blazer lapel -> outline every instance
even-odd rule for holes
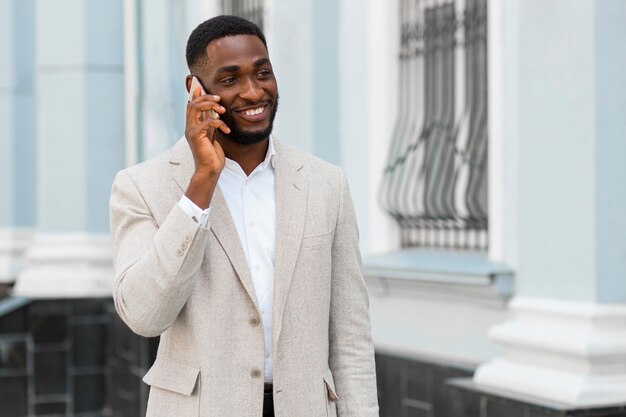
[[[282,328],[283,313],[304,230],[308,184],[301,172],[302,165],[287,158],[279,141],[274,142],[276,151],[275,170],[276,229],[276,247],[273,310],[274,350]]]
[[[209,224],[210,228],[224,250],[250,298],[251,298],[258,310],[258,305],[249,269],[238,234],[228,207],[218,185],[215,190],[211,203],[211,208],[209,216]],[[174,166],[173,171],[173,177],[183,191],[184,192],[187,188],[194,171],[194,165],[193,156],[185,138],[183,136],[173,148],[170,163]]]
[[[258,304],[249,267],[235,226],[232,217],[222,193],[218,185],[214,192],[211,203],[211,209],[209,217],[210,228],[223,248],[249,296],[253,301],[258,310]]]

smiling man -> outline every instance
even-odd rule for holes
[[[186,109],[185,137],[163,155],[118,173],[111,194],[111,225],[116,273],[113,298],[119,315],[133,331],[144,336],[161,336],[156,362],[143,379],[150,387],[147,417],[300,417],[378,417],[374,359],[368,312],[368,298],[361,271],[355,215],[346,180],[340,169],[275,139],[270,133],[278,106],[278,90],[264,36],[255,24],[233,16],[220,16],[202,23],[191,33],[186,50],[190,73],[185,82],[191,98]]]

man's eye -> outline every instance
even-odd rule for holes
[[[223,84],[231,84],[235,82],[237,80],[233,77],[228,77],[221,80],[222,85]]]
[[[261,78],[267,78],[271,76],[271,71],[267,70],[263,70],[259,72],[258,75]]]

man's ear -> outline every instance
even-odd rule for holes
[[[187,75],[185,79],[185,83],[187,92],[189,93],[190,91],[190,89],[193,75]]]

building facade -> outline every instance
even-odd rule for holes
[[[146,390],[140,379],[152,360],[157,342],[131,335],[111,310],[110,293],[113,276],[108,231],[108,198],[115,171],[163,152],[183,134],[186,95],[184,50],[188,34],[201,21],[224,12],[248,17],[263,26],[282,95],[275,130],[276,136],[341,166],[347,174],[357,213],[377,358],[381,416],[388,417],[626,415],[626,191],[626,0],[553,0],[393,0],[389,1],[323,0],[161,0],[69,1],[1,0],[0,11],[0,281],[6,295],[0,302],[0,414],[8,416],[47,415],[92,415],[139,416],[144,411]],[[102,350],[88,348],[95,339]]]

